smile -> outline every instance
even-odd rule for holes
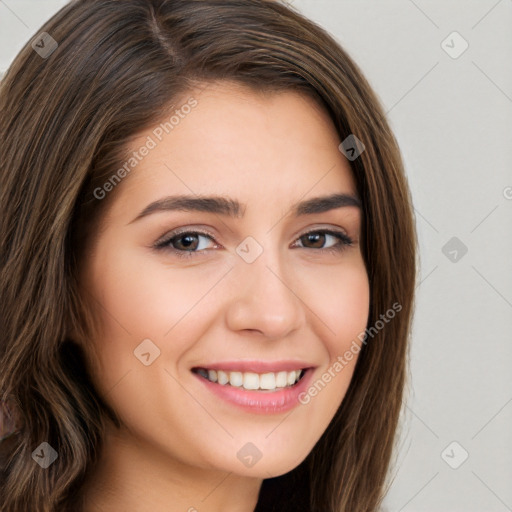
[[[226,404],[253,414],[277,414],[286,412],[301,405],[299,398],[310,384],[315,373],[316,366],[305,360],[278,360],[270,361],[237,359],[230,361],[203,363],[190,368],[191,372],[200,383],[200,389],[206,391],[208,400],[214,399],[210,404]]]
[[[299,369],[290,371],[286,371],[259,373],[238,371],[228,371],[200,368],[194,368],[192,371],[210,382],[225,386],[243,388],[247,390],[256,390],[269,392],[292,387],[298,383],[304,375],[305,369]]]

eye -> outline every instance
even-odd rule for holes
[[[310,231],[300,236],[298,240],[303,244],[313,243],[314,247],[305,247],[308,248],[318,249],[322,251],[335,252],[340,252],[348,246],[352,246],[353,240],[347,235],[341,231],[321,229],[321,230]],[[325,243],[330,241],[335,241],[334,245],[330,245],[329,247],[323,247]],[[322,247],[318,247],[319,244]]]
[[[200,242],[200,238],[214,240],[213,235],[209,233],[198,231],[182,231],[180,232],[173,232],[162,240],[157,242],[154,247],[159,250],[169,250],[178,256],[186,258],[192,257],[194,252],[198,252],[204,250],[206,244]]]
[[[209,248],[207,242],[201,243],[201,239],[215,241],[213,234],[206,232],[193,230],[185,231],[174,231],[153,245],[156,250],[169,251],[178,256],[184,258],[189,258],[194,257],[194,253],[199,253]],[[353,245],[353,240],[343,232],[334,230],[321,229],[308,232],[302,235],[297,240],[302,244],[297,248],[314,249],[325,252],[338,253],[347,247]],[[306,247],[305,244],[312,244],[314,247]],[[327,243],[332,243],[327,247],[323,247]]]

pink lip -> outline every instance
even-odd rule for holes
[[[292,387],[282,389],[278,391],[269,392],[269,391],[246,390],[242,387],[236,387],[228,385],[222,385],[210,381],[198,374],[193,373],[206,387],[210,392],[227,402],[250,413],[257,414],[276,414],[288,411],[300,404],[299,397],[309,386],[314,372],[314,368],[308,367],[300,381]],[[240,361],[235,368],[240,369]]]
[[[312,364],[304,361],[283,360],[281,361],[271,361],[267,362],[263,361],[237,360],[239,361],[229,361],[214,363],[208,363],[204,365],[198,365],[194,368],[200,368],[214,370],[247,372],[262,373],[271,372],[276,373],[280,371],[290,371],[308,368],[312,367]]]

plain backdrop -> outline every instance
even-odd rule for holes
[[[294,0],[288,3],[327,29],[358,63],[382,101],[402,151],[414,202],[420,246],[421,264],[412,339],[409,391],[402,420],[402,433],[393,471],[394,479],[383,508],[388,512],[512,512],[512,184],[512,0],[455,1],[399,0]],[[67,2],[63,0],[0,0],[0,72],[5,71],[24,43],[36,36],[42,23]]]

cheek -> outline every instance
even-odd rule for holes
[[[117,329],[121,327],[135,336],[153,337],[160,338],[181,319],[186,320],[185,315],[197,304],[208,289],[212,277],[193,269],[175,269],[153,259],[126,251],[115,258],[115,266],[106,262],[96,273],[94,287],[102,305],[111,316],[104,315],[106,328]]]
[[[333,417],[340,405],[350,384],[361,347],[361,335],[366,329],[369,312],[370,296],[368,276],[362,259],[355,259],[346,265],[321,271],[322,275],[317,275],[317,281],[322,287],[308,287],[310,303],[319,320],[316,324],[318,338],[322,340],[326,354],[324,366],[318,369],[314,380],[301,398],[302,403],[310,408],[310,413],[325,427]],[[314,295],[310,290],[316,290]]]
[[[144,340],[149,339],[160,349],[161,361],[165,359],[167,364],[175,366],[199,334],[195,332],[215,314],[204,306],[210,301],[204,299],[229,267],[222,263],[215,268],[196,266],[177,268],[164,265],[163,259],[151,258],[141,251],[122,250],[115,252],[113,247],[107,248],[95,257],[91,270],[91,295],[95,298],[101,325],[101,340],[93,340],[99,350],[102,380],[108,380],[105,384],[106,388],[135,362],[134,351]]]
[[[356,258],[345,265],[341,265],[337,268],[324,269],[320,271],[323,275],[316,275],[317,281],[321,286],[308,286],[311,303],[324,328],[321,336],[328,351],[331,361],[344,353],[350,345],[352,340],[356,339],[360,333],[365,331],[368,319],[370,299],[369,282],[365,266],[362,260]]]

